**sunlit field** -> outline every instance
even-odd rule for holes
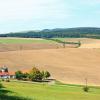
[[[4,87],[5,88],[0,89],[0,96],[0,100],[98,100],[100,99],[100,88],[91,87],[88,93],[84,92],[82,88],[83,88],[82,86],[72,85],[58,85],[60,84],[53,85],[40,83],[36,83],[32,84],[33,83],[28,83],[12,82],[4,82],[2,83]],[[3,95],[1,97],[1,94],[4,94],[5,95],[5,98],[3,99],[1,98]],[[6,97],[10,97],[8,99]],[[16,97],[18,99],[15,99]],[[14,99],[12,99],[13,97]]]

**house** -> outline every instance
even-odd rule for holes
[[[5,79],[11,78],[14,79],[15,77],[15,73],[13,72],[9,72],[7,67],[3,66],[5,67],[1,67],[0,70],[0,78]]]
[[[8,72],[0,72],[0,78],[4,78],[5,79],[10,78],[10,76]]]

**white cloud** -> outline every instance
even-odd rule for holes
[[[66,9],[65,4],[61,1],[63,0],[0,0],[0,21],[6,21],[21,20],[39,19],[43,19],[42,18],[44,19],[49,17],[52,18],[58,18],[67,17],[69,14],[69,10]]]

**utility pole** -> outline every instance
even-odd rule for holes
[[[88,84],[88,80],[89,79],[85,78],[85,85],[87,88]]]

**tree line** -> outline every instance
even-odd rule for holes
[[[80,27],[82,28],[74,28],[60,29],[53,29],[51,30],[47,29],[36,32],[38,31],[34,31],[22,32],[9,33],[5,34],[0,34],[0,37],[14,37],[29,38],[66,38],[64,37],[71,38],[100,38],[100,28],[85,27]]]
[[[22,71],[16,71],[15,73],[16,79],[21,80],[28,81],[26,80],[35,81],[43,81],[49,78],[51,75],[48,71],[40,71],[38,68],[34,67],[33,67],[31,71],[29,73],[25,72],[27,73],[23,73]]]

